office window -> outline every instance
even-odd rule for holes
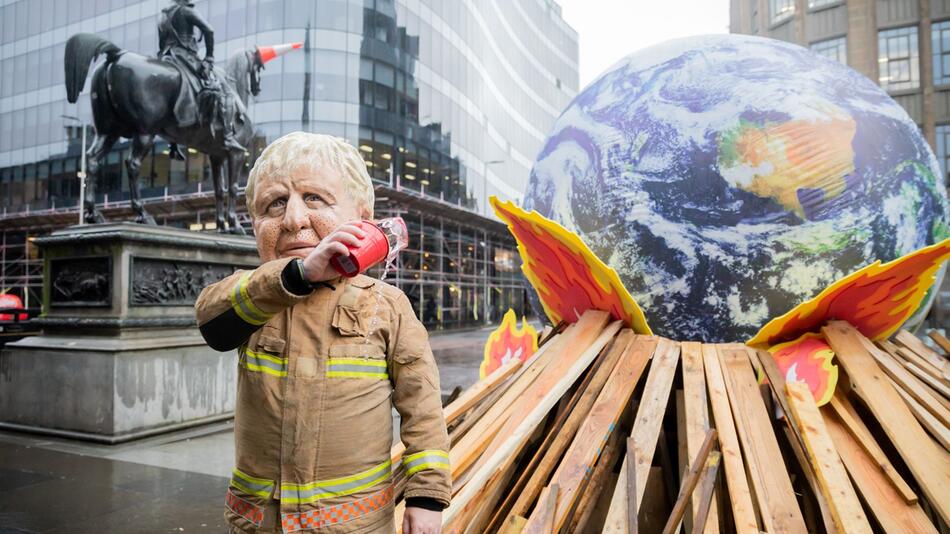
[[[915,89],[919,87],[919,66],[917,28],[914,26],[883,31],[879,31],[879,85],[887,91]]]
[[[788,18],[794,14],[795,6],[795,0],[770,0],[769,4],[770,8],[770,21],[774,23]]]
[[[842,3],[842,0],[808,0],[807,5],[809,9],[813,9],[835,4]]]
[[[950,84],[950,21],[932,24],[932,36],[933,69],[934,85]]]
[[[945,124],[936,126],[936,145],[938,162],[942,173],[942,177],[944,184],[950,184],[950,180],[948,180],[948,168],[950,168],[948,164],[948,158],[950,158],[950,124]]]
[[[847,64],[847,58],[846,37],[842,37],[811,43],[810,49],[830,59],[835,60],[843,64]]]

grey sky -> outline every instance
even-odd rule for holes
[[[579,33],[580,60],[580,86],[583,87],[619,59],[632,52],[673,38],[714,33],[727,33],[729,21],[729,0],[558,0],[562,8],[562,17]]]

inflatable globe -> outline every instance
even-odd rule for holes
[[[765,324],[844,276],[876,260],[888,261],[950,236],[946,193],[937,161],[918,128],[901,107],[869,79],[845,66],[790,43],[748,36],[720,35],[678,39],[630,54],[579,93],[556,122],[531,171],[524,204],[577,233],[599,257],[618,272],[621,281],[643,309],[653,332],[681,340],[744,341]],[[912,320],[918,320],[931,302],[933,291]]]

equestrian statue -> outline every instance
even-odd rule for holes
[[[129,179],[131,204],[137,223],[156,224],[142,203],[138,173],[143,158],[150,150],[157,135],[169,141],[171,157],[185,158],[180,147],[186,146],[207,154],[210,160],[215,193],[216,225],[219,232],[245,233],[236,216],[238,180],[247,156],[245,148],[251,143],[255,128],[247,114],[248,98],[260,92],[260,72],[266,62],[293,49],[301,48],[301,43],[253,47],[233,54],[223,70],[214,63],[214,30],[188,0],[176,0],[164,9],[159,24],[159,51],[157,59],[129,52],[94,34],[82,33],[74,35],[67,41],[64,62],[67,100],[74,104],[84,86],[90,65],[103,53],[107,59],[93,71],[90,95],[96,135],[93,143],[87,152],[89,176],[82,205],[84,221],[88,223],[106,222],[95,206],[96,183],[103,159],[120,136],[132,140],[126,163]],[[198,42],[204,40],[205,55],[199,59]]]

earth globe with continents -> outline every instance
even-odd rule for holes
[[[654,333],[682,340],[745,341],[763,325],[817,294],[835,281],[876,260],[889,261],[950,236],[946,192],[936,158],[914,122],[899,105],[869,79],[846,66],[790,43],[750,36],[718,35],[677,39],[630,54],[581,91],[558,118],[533,167],[523,204],[577,233],[602,260],[616,270],[623,284],[642,308]],[[933,289],[910,321],[919,321],[933,300]]]

